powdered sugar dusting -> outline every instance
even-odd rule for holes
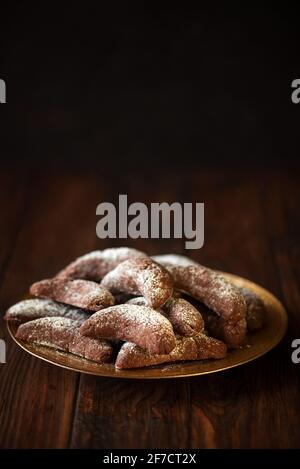
[[[162,353],[171,351],[175,344],[175,337],[171,323],[162,315],[158,312],[148,307],[129,304],[124,304],[111,307],[93,314],[82,326],[80,330],[82,334],[94,337],[129,341],[137,344],[153,353]]]
[[[122,369],[127,368],[133,368],[156,365],[159,364],[179,361],[194,360],[198,360],[210,358],[223,358],[226,354],[226,348],[225,344],[217,340],[203,334],[199,334],[194,337],[177,337],[175,348],[168,354],[162,355],[152,355],[134,344],[128,342],[123,345],[120,350],[116,360],[116,368]]]
[[[185,299],[172,297],[159,309],[157,311],[166,316],[171,323],[174,329],[174,331],[184,336],[192,336],[204,330],[204,322],[200,312]],[[141,306],[147,306],[147,300],[143,297],[136,297],[127,301],[127,304],[133,304]]]
[[[66,317],[71,319],[84,321],[88,318],[88,314],[82,310],[77,308],[50,300],[44,299],[29,299],[20,302],[12,306],[6,313],[5,318],[8,321],[12,321],[21,323],[36,319],[43,317],[52,317],[59,316]]]
[[[146,255],[144,253],[133,248],[123,247],[116,248],[110,248],[103,250],[99,250],[93,251],[82,256],[76,260],[85,260],[96,259],[108,261],[112,263],[119,263],[130,258],[141,257]]]
[[[94,282],[86,280],[71,280],[63,278],[56,278],[52,279],[48,279],[37,282],[31,286],[30,293],[38,297],[47,298],[71,305],[81,308],[94,311],[101,309],[114,304],[114,299],[110,292]]]
[[[166,270],[147,257],[126,260],[120,264],[112,271],[107,274],[100,284],[113,293],[123,292],[137,295],[142,294],[153,308],[158,308],[166,302],[171,297],[173,290],[173,282]]]
[[[186,300],[181,298],[172,298],[167,302],[163,308],[166,313],[176,332],[184,336],[192,336],[198,333],[203,331],[204,327],[204,322],[200,312],[192,305]]]
[[[199,265],[194,261],[186,256],[174,254],[163,254],[165,255],[160,255],[152,256],[152,259],[156,261],[158,263],[162,265],[172,265],[185,267],[191,265]]]
[[[78,258],[58,273],[57,277],[76,279],[85,279],[99,281],[109,272],[115,268],[120,263],[127,259],[141,257],[145,256],[145,254],[135,249],[126,247],[122,247],[118,248],[109,248],[102,251],[100,250],[93,251]]]
[[[215,312],[221,319],[216,319],[218,326],[216,329],[219,337],[225,340],[228,345],[235,347],[243,343],[246,335],[246,303],[238,288],[228,281],[219,273],[198,264],[186,265],[177,265],[173,263],[168,263],[163,261],[165,266],[172,276],[174,280],[175,287],[187,293],[191,296],[205,304],[209,308]]]
[[[112,352],[112,347],[107,341],[94,339],[82,336],[79,331],[80,322],[68,318],[48,317],[31,321],[20,326],[17,332],[17,338],[28,343],[45,346],[72,353],[97,362],[102,363],[110,359]]]

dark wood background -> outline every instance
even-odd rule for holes
[[[98,378],[66,371],[32,357],[21,350],[10,340],[2,320],[0,334],[7,344],[7,363],[0,365],[0,448],[291,448],[300,446],[300,366],[291,363],[291,340],[300,336],[299,245],[300,226],[299,213],[299,168],[291,166],[264,169],[257,167],[189,170],[183,167],[179,170],[160,173],[153,171],[123,174],[113,171],[84,171],[48,169],[40,167],[2,171],[0,177],[1,240],[0,247],[0,300],[1,314],[24,295],[32,282],[52,275],[76,256],[93,249],[121,245],[116,241],[101,241],[96,238],[96,205],[102,201],[114,201],[119,193],[128,193],[130,201],[205,201],[205,245],[200,251],[187,253],[204,264],[246,277],[260,284],[277,295],[287,308],[289,317],[289,333],[279,346],[262,358],[238,368],[207,376],[176,380],[142,381]],[[184,252],[183,242],[179,240],[129,240],[126,244],[145,250],[150,254],[166,252]]]

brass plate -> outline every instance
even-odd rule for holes
[[[8,324],[8,331],[15,342],[23,349],[32,355],[45,361],[63,368],[78,372],[90,374],[98,376],[133,379],[148,379],[181,378],[217,372],[241,365],[250,361],[254,360],[268,352],[278,344],[285,334],[287,327],[287,314],[283,306],[277,298],[268,291],[254,283],[240,277],[230,274],[222,273],[229,279],[238,286],[243,286],[253,290],[262,298],[267,308],[267,316],[266,323],[263,329],[259,331],[248,335],[247,340],[247,345],[241,349],[229,351],[226,357],[220,360],[206,360],[194,362],[185,362],[155,366],[146,368],[127,370],[116,370],[112,364],[101,365],[74,355],[62,352],[42,346],[29,345],[21,342],[15,338],[17,326]]]

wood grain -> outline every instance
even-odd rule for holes
[[[100,379],[92,376],[81,376],[55,368],[28,356],[9,341],[2,322],[0,332],[8,342],[7,364],[0,366],[0,447],[37,448],[244,448],[286,448],[299,447],[300,435],[299,367],[291,362],[291,341],[300,334],[299,244],[300,226],[298,203],[300,199],[299,170],[234,170],[217,169],[192,171],[183,167],[181,172],[148,173],[108,174],[103,179],[102,174],[66,172],[59,175],[55,171],[39,170],[33,186],[30,179],[19,175],[0,175],[0,204],[2,214],[0,260],[1,291],[0,296],[2,312],[24,294],[31,282],[52,275],[72,258],[92,249],[127,244],[154,254],[162,252],[185,252],[183,240],[98,240],[95,233],[97,204],[102,201],[117,201],[118,193],[128,193],[129,202],[140,201],[147,203],[156,201],[205,202],[205,246],[199,251],[186,253],[205,264],[246,277],[269,289],[280,298],[288,309],[290,324],[287,336],[279,346],[267,355],[242,367],[213,375],[181,380],[136,382],[129,380]]]
[[[72,447],[95,448],[171,448],[175,447],[184,448],[188,446],[189,436],[189,383],[185,379],[175,383],[169,380],[158,383],[154,381],[139,382],[130,380],[103,379],[99,380],[97,377],[85,376],[81,383],[72,442]]]
[[[9,338],[5,335],[8,351],[7,364],[1,366],[0,393],[1,397],[0,430],[1,447],[7,448],[12,447],[24,448],[35,447],[65,447],[68,442],[69,434],[73,413],[73,402],[76,392],[77,376],[72,373],[43,366],[40,362],[25,355],[13,345]],[[72,191],[72,203],[76,203],[76,198],[81,199],[80,190],[74,191],[74,182],[70,185],[66,180],[62,181],[55,180],[55,190],[51,179],[40,174],[33,191],[28,183],[30,206],[26,213],[26,217],[14,248],[1,290],[1,310],[5,311],[8,305],[18,301],[26,292],[29,284],[36,278],[40,278],[53,273],[58,267],[64,251],[56,258],[53,253],[59,244],[59,237],[61,233],[66,231],[63,221],[68,216],[70,208],[70,200],[67,196],[68,191]],[[75,228],[74,223],[69,229]]]

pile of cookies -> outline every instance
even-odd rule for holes
[[[135,368],[180,361],[225,358],[228,349],[244,346],[247,331],[252,332],[261,328],[265,319],[265,307],[261,299],[250,290],[236,287],[219,273],[203,266],[186,257],[173,254],[149,257],[144,253],[131,248],[113,248],[100,251],[95,251],[80,257],[59,272],[55,277],[34,283],[30,288],[30,293],[34,298],[21,301],[10,308],[5,315],[6,320],[18,325],[16,338],[27,343],[45,346],[68,352],[98,363],[113,363],[117,369]]]

